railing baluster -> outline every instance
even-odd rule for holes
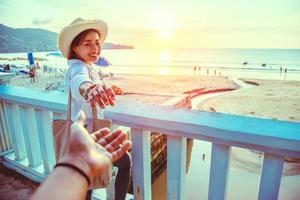
[[[186,138],[176,137],[172,136],[168,136],[167,143],[167,199],[170,200],[181,200],[185,199],[185,184],[186,162]]]
[[[41,110],[36,110],[36,118],[39,136],[39,142],[40,140],[42,159],[43,159],[44,171],[46,173],[50,173],[55,163],[54,146],[52,132],[51,114],[49,111]]]
[[[41,164],[42,161],[40,147],[38,132],[37,127],[34,110],[32,107],[20,107],[21,120],[23,124],[24,137],[29,165],[30,167],[34,167],[40,164]]]
[[[150,132],[148,131],[144,131],[140,129],[133,129],[131,130],[131,134],[133,145],[132,149],[133,167],[133,182],[135,199],[140,200],[151,200],[151,159],[150,136]]]
[[[5,152],[13,148],[12,147],[11,141],[9,136],[9,132],[8,130],[6,118],[4,110],[4,102],[2,101],[0,101],[0,136],[1,148],[0,155]]]
[[[26,151],[24,142],[24,138],[22,126],[19,113],[19,108],[17,104],[4,103],[6,104],[4,106],[7,117],[7,121],[11,138],[13,149],[14,149],[15,157],[16,160],[21,160],[25,158],[26,156]]]
[[[208,199],[213,200],[226,199],[227,183],[230,160],[231,147],[230,146],[213,143],[212,145],[211,158],[210,174]]]
[[[278,195],[280,186],[281,178],[283,169],[284,161],[284,156],[276,155],[268,153],[264,153],[264,158],[261,176],[260,183],[258,198],[260,200],[278,199]]]

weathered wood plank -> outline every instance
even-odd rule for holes
[[[273,154],[265,153],[264,156],[263,164],[260,182],[258,198],[260,200],[278,199],[278,197],[280,185],[282,174],[284,162],[284,156],[275,155]]]
[[[131,129],[131,135],[133,144],[132,148],[133,170],[133,183],[135,199],[138,200],[151,200],[151,159],[150,136],[150,132],[148,131],[144,131],[140,129]]]
[[[186,199],[185,192],[185,184],[186,162],[186,138],[182,138],[178,137],[168,136],[167,141],[167,195],[167,199],[170,200],[182,200]]]
[[[210,172],[209,189],[208,199],[213,200],[226,199],[227,184],[229,167],[230,163],[230,159],[231,147],[226,145],[217,144],[213,143],[212,145],[211,160]]]
[[[24,140],[23,130],[20,118],[19,108],[17,104],[5,103],[4,105],[6,116],[7,114],[7,121],[12,144],[15,155],[15,159],[17,160],[21,160],[25,158],[26,158],[26,152]]]
[[[34,167],[40,164],[41,164],[42,161],[40,148],[39,137],[36,120],[34,110],[34,108],[30,107],[20,107],[21,119],[23,126],[24,136],[26,148],[27,155],[30,167]]]
[[[51,114],[49,111],[36,109],[35,114],[36,112],[36,118],[38,130],[40,146],[41,146],[41,153],[43,161],[44,169],[45,173],[50,173],[56,161],[55,162],[54,146],[52,132]]]

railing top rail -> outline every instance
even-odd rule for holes
[[[67,110],[67,94],[62,92],[54,91],[46,91],[48,92],[39,91],[27,88],[19,87],[8,85],[0,85],[0,99],[2,99],[10,102],[14,102],[22,105],[31,106],[37,108],[39,108],[57,112],[66,112]]]
[[[164,132],[168,134],[200,139],[237,146],[241,146],[247,148],[260,150],[259,146],[262,146],[264,151],[268,148],[282,150],[293,151],[295,156],[300,156],[300,123],[259,118],[242,116],[220,113],[207,112],[195,110],[179,109],[174,109],[170,107],[155,105],[148,105],[139,103],[123,102],[118,102],[118,106],[113,108],[109,107],[104,114],[106,118],[110,118],[116,123],[142,129]]]
[[[176,109],[164,106],[119,101],[116,107],[108,107],[105,112],[105,117],[112,119],[114,123],[147,130],[163,132],[172,135],[205,140],[209,141],[252,149],[267,151],[270,149],[271,152],[292,155],[300,157],[300,122],[293,122],[274,120],[251,117],[233,115],[221,113],[203,112],[203,111],[183,109]],[[45,109],[56,112],[66,112],[67,108],[67,94],[60,92],[46,92],[36,91],[31,89],[18,87],[7,85],[0,85],[0,99],[7,101],[14,102],[22,105]]]

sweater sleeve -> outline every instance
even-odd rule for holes
[[[88,70],[85,66],[81,65],[73,65],[71,70],[70,73],[70,77],[69,86],[71,90],[72,96],[75,100],[83,98],[80,94],[79,89],[80,85],[85,82],[89,82],[92,83],[92,81],[90,78]]]

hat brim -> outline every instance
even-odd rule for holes
[[[66,27],[59,33],[58,38],[58,46],[62,54],[65,58],[68,58],[70,53],[71,48],[71,44],[74,39],[78,35],[82,32],[88,29],[95,29],[100,35],[100,41],[102,45],[105,40],[107,35],[107,33],[108,29],[106,23],[101,20],[91,20],[87,21],[84,21],[79,23],[73,24],[70,25]]]

